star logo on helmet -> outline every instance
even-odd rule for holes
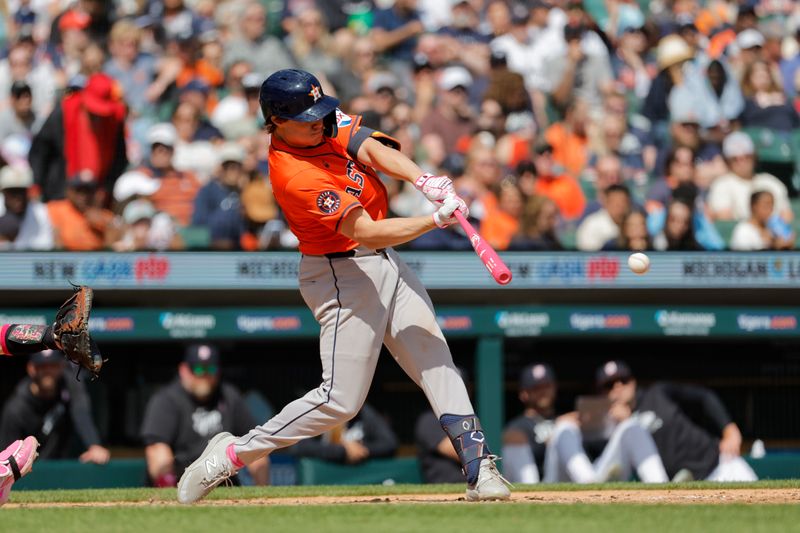
[[[323,95],[321,90],[320,87],[312,84],[311,89],[311,90],[308,94],[314,98],[315,103],[322,98]]]

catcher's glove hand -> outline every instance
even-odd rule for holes
[[[58,310],[52,329],[56,346],[64,353],[67,358],[80,367],[87,369],[91,373],[93,380],[97,378],[104,362],[99,350],[88,331],[89,317],[92,305],[93,295],[92,289],[86,286],[74,286],[74,293]]]

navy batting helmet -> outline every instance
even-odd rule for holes
[[[321,84],[315,76],[305,71],[294,69],[284,69],[274,73],[263,82],[260,90],[259,101],[265,118],[276,117],[305,122],[311,122],[323,119],[335,110],[339,104],[339,100],[323,94]]]

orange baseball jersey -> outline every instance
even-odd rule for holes
[[[274,195],[284,214],[291,230],[300,241],[299,249],[302,254],[315,255],[346,251],[356,248],[359,244],[338,232],[343,217],[354,208],[363,207],[375,221],[385,218],[388,210],[388,195],[385,187],[373,169],[358,162],[356,156],[359,148],[366,139],[371,137],[395,148],[400,146],[396,140],[372,129],[361,126],[361,117],[348,115],[336,109],[338,131],[336,137],[323,137],[322,144],[308,148],[297,148],[289,146],[273,135],[268,158],[271,183]]]

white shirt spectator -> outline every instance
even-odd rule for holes
[[[38,117],[47,117],[52,110],[56,102],[57,80],[56,72],[52,64],[48,61],[42,61],[28,73],[25,80],[31,88],[33,100],[33,109]],[[8,96],[13,82],[8,58],[0,60],[0,108],[6,108],[9,104]]]
[[[509,33],[493,39],[490,44],[491,50],[504,52],[509,69],[522,75],[529,90],[538,90],[549,93],[554,89],[554,83],[553,76],[546,69],[547,63],[565,55],[566,47],[563,36],[563,28],[566,20],[559,16],[560,10],[551,10],[546,27],[529,29],[526,42],[521,42]]]
[[[707,203],[714,214],[729,211],[734,220],[744,221],[750,219],[750,200],[753,192],[764,190],[770,192],[774,199],[774,207],[773,214],[780,215],[790,209],[786,186],[777,178],[767,173],[760,173],[755,175],[752,180],[746,180],[733,173],[727,173],[717,178],[711,184]]]
[[[764,250],[769,248],[762,238],[762,234],[756,226],[749,221],[742,221],[736,225],[732,234],[729,247],[733,250],[740,251],[753,251]]]
[[[53,230],[46,205],[40,202],[32,202],[28,204],[23,220],[21,224],[19,233],[13,244],[14,250],[33,250],[40,251],[54,249]]]
[[[45,251],[52,250],[54,246],[53,230],[46,205],[37,201],[30,201],[27,207],[16,238],[12,243],[8,243],[8,247],[2,249],[7,249],[25,251]],[[6,210],[2,201],[0,201],[0,216],[4,215]],[[0,195],[0,200],[2,200],[2,195]]]
[[[599,251],[610,240],[617,238],[619,235],[619,228],[605,209],[601,209],[585,218],[583,222],[578,227],[576,235],[576,244],[578,249],[582,251]]]

